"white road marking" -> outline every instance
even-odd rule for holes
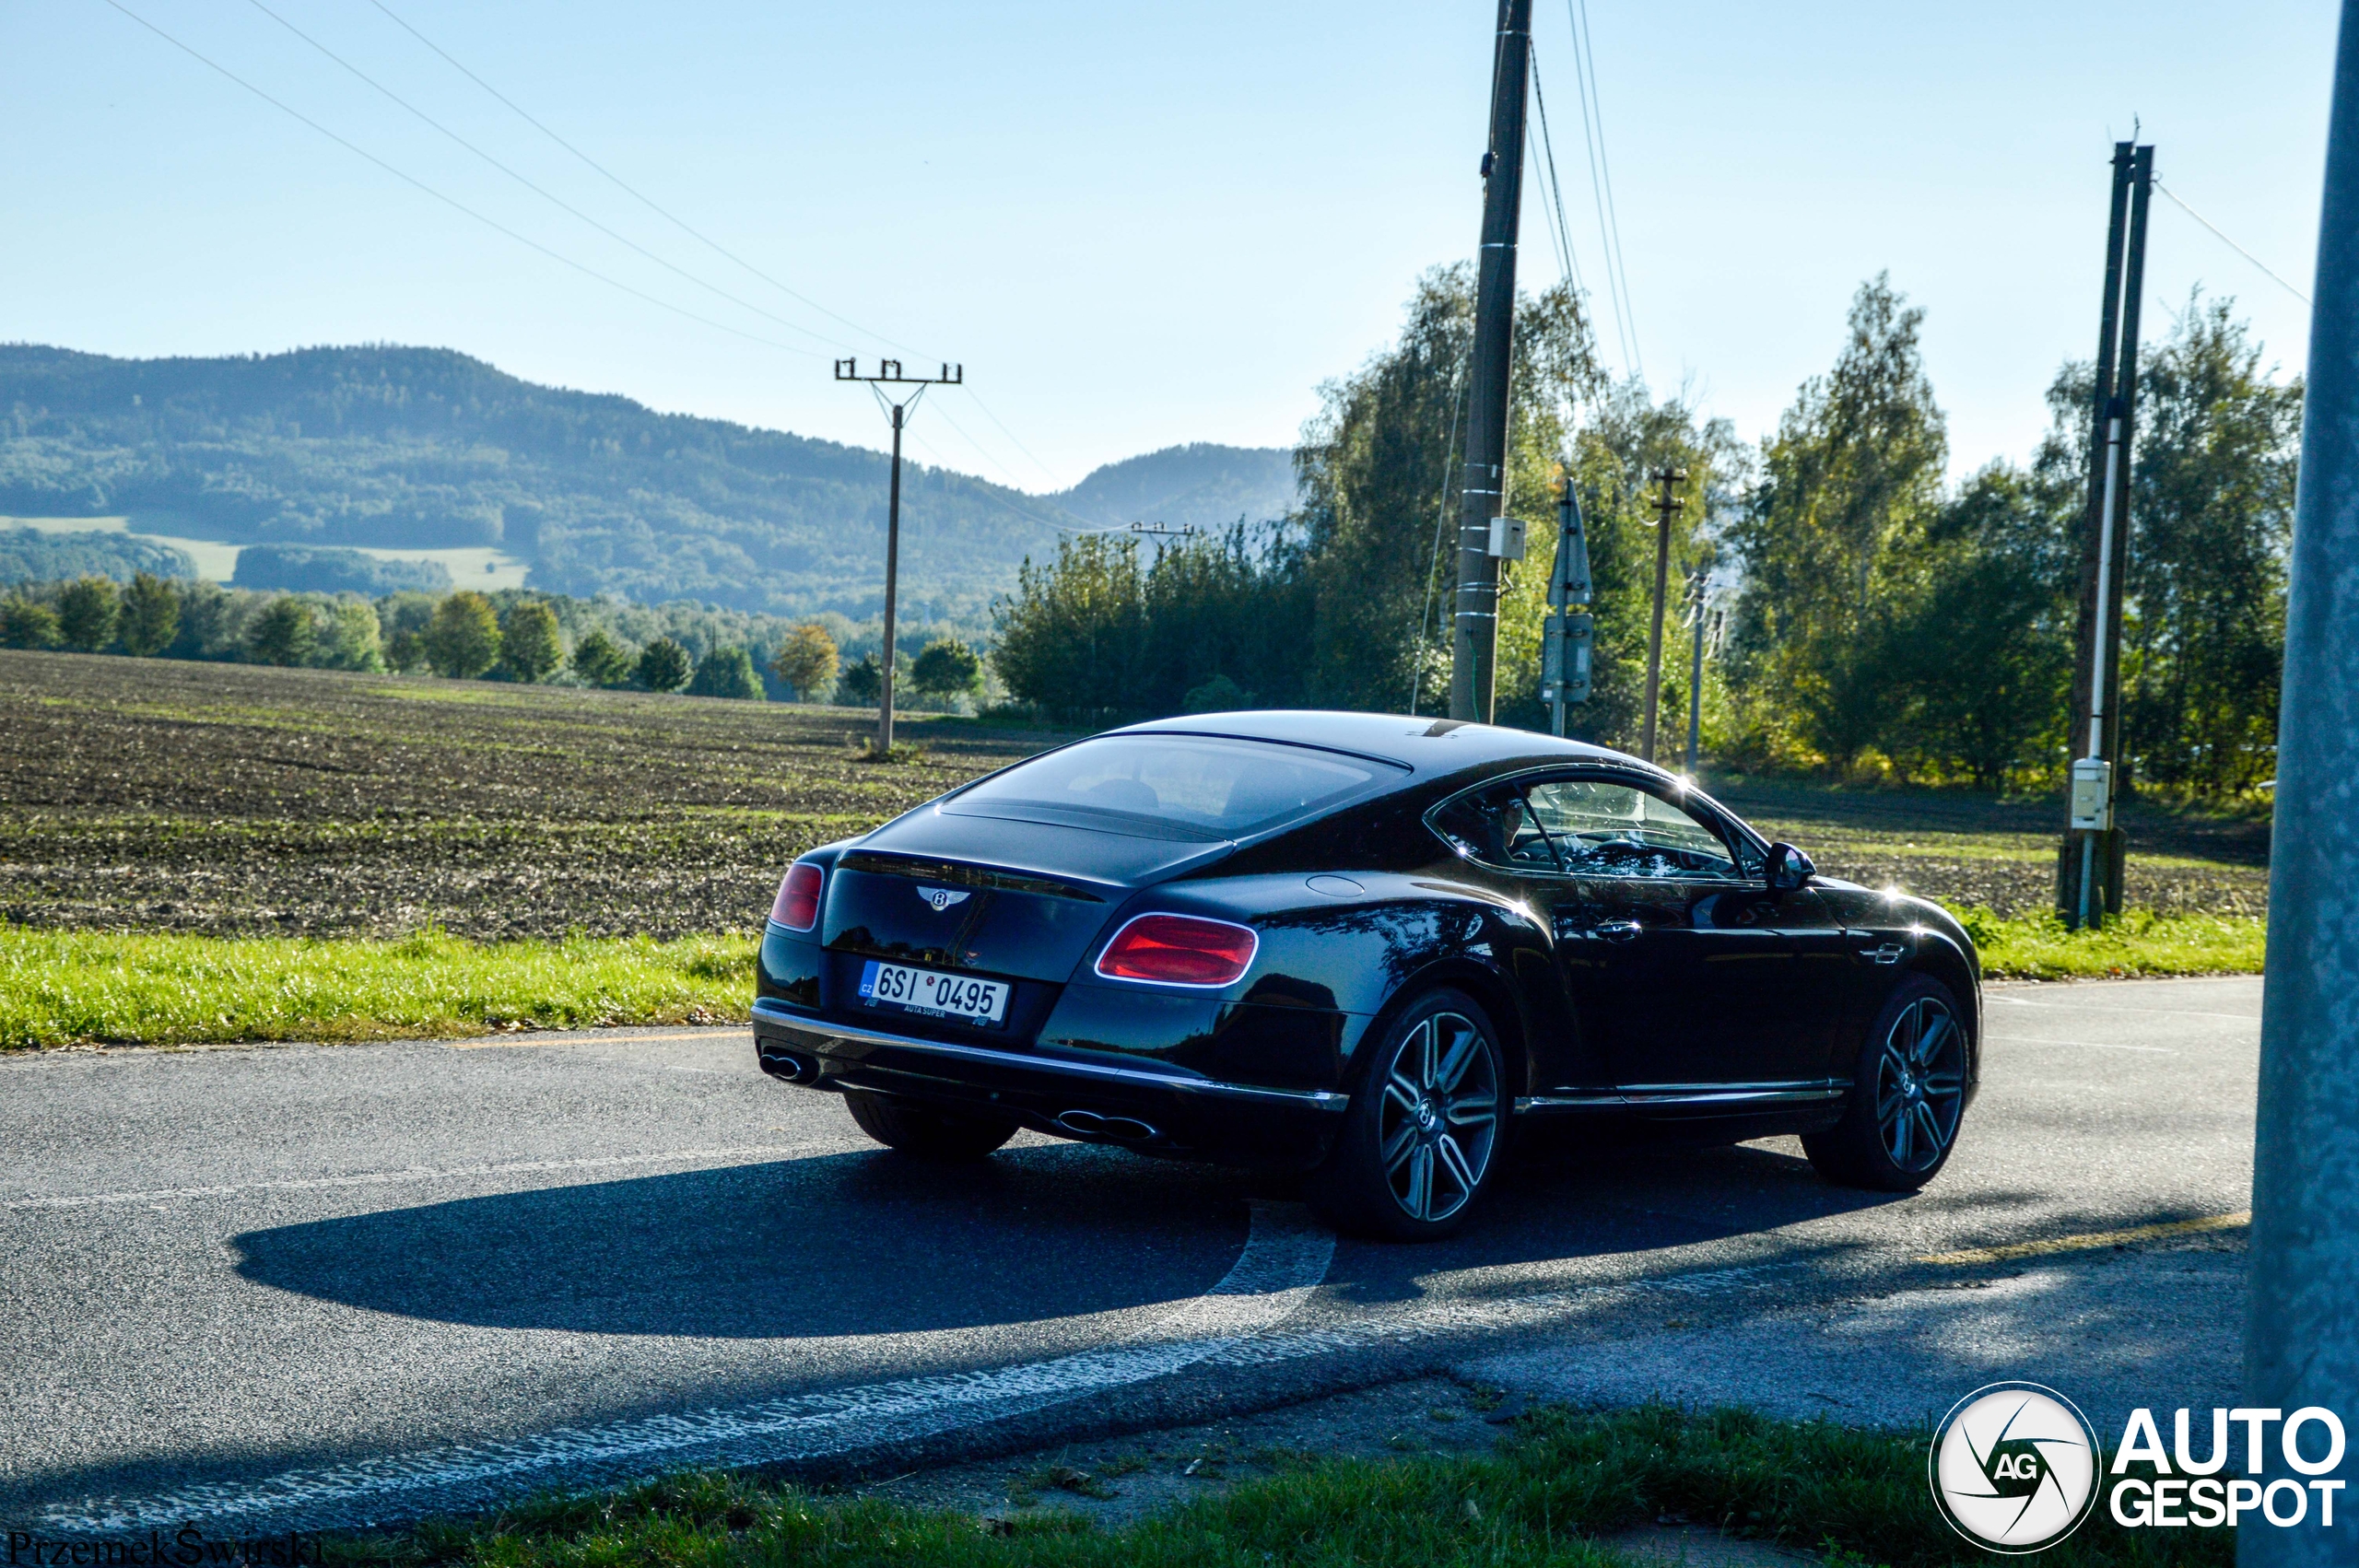
[[[551,1485],[558,1476],[584,1472],[645,1474],[687,1463],[739,1465],[823,1456],[925,1437],[1159,1377],[1248,1344],[1298,1309],[1324,1278],[1335,1240],[1298,1205],[1253,1204],[1247,1245],[1228,1273],[1204,1295],[1184,1303],[1126,1344],[1008,1368],[909,1379],[737,1406],[552,1432],[529,1438],[464,1445],[283,1474],[252,1483],[195,1486],[145,1498],[111,1498],[48,1508],[43,1520],[59,1530],[107,1532],[199,1519],[268,1519],[286,1527],[358,1525],[452,1505],[461,1497]]]
[[[663,1163],[744,1159],[751,1156],[800,1154],[834,1145],[808,1141],[780,1145],[760,1145],[489,1164],[458,1167],[411,1166],[396,1170],[333,1176],[289,1178],[215,1186],[31,1198],[0,1202],[0,1211],[71,1209],[100,1206],[157,1203],[167,1200],[233,1197],[253,1192],[320,1190],[406,1183],[597,1169]]]
[[[2034,1044],[2122,1050],[2157,1054],[2180,1054],[2173,1048],[2125,1044],[2032,1036],[2019,1036],[1986,1034],[1987,1044]]]
[[[2240,1023],[2258,1027],[2260,1021],[2257,1014],[2236,1014],[2187,1009],[2142,1007],[2109,1001],[2104,1004],[2103,1011],[2109,1012],[2134,1012],[2174,1017],[2203,1018]],[[2077,1004],[2038,1000],[2001,993],[1986,991],[1985,1000],[2011,1005],[2073,1011],[2091,1011]]]

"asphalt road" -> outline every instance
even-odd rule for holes
[[[1555,1138],[1526,1149],[1483,1221],[1453,1242],[1414,1249],[1334,1240],[1279,1189],[1246,1177],[1024,1136],[980,1169],[917,1168],[870,1145],[833,1099],[764,1080],[738,1030],[515,1036],[493,1042],[51,1055],[0,1059],[0,1520],[58,1534],[205,1520],[241,1531],[389,1520],[691,1463],[763,1464],[797,1473],[894,1467],[1250,1408],[1414,1372],[1447,1369],[1542,1394],[1618,1403],[1655,1395],[1907,1424],[1994,1377],[2039,1376],[2093,1406],[2233,1404],[2243,1305],[2243,1231],[2225,1217],[2248,1207],[2259,981],[2237,979],[1990,988],[1987,1085],[1948,1172],[1905,1199],[1823,1186],[1787,1140],[1706,1153],[1601,1148]],[[2119,1246],[2070,1238],[2195,1222]]]

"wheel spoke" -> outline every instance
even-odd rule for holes
[[[1435,1152],[1440,1162],[1459,1186],[1461,1196],[1471,1196],[1479,1180],[1455,1137],[1446,1134],[1436,1143]]]
[[[1436,1075],[1431,1086],[1447,1094],[1454,1092],[1479,1048],[1481,1038],[1477,1032],[1461,1022],[1461,1026],[1447,1053],[1437,1065]]]
[[[1395,1174],[1416,1146],[1416,1130],[1414,1123],[1404,1123],[1384,1142],[1381,1153],[1382,1161],[1388,1175]]]
[[[1934,1015],[1929,1026],[1925,1027],[1917,1038],[1911,1057],[1912,1063],[1920,1069],[1931,1064],[1954,1027],[1954,1021],[1945,1011]]]
[[[1905,1169],[1912,1165],[1915,1119],[1904,1105],[1897,1116],[1888,1123],[1887,1141],[1895,1164]]]
[[[1920,1103],[1915,1108],[1915,1118],[1921,1131],[1926,1155],[1930,1159],[1942,1152],[1946,1141],[1940,1120],[1931,1106]]]
[[[1439,1044],[1438,1038],[1439,1029],[1438,1019],[1428,1019],[1419,1026],[1416,1036],[1415,1082],[1421,1091],[1429,1090],[1434,1086]]]
[[[1496,1107],[1487,1096],[1468,1095],[1451,1104],[1444,1118],[1450,1126],[1462,1128],[1487,1127],[1495,1124],[1496,1114]]]
[[[1405,1082],[1396,1074],[1387,1083],[1384,1090],[1384,1099],[1387,1105],[1397,1107],[1405,1117],[1414,1117],[1421,1095],[1415,1086]]]
[[[1410,1189],[1404,1199],[1404,1206],[1414,1218],[1424,1219],[1431,1217],[1434,1157],[1431,1148],[1421,1144],[1416,1147],[1409,1167]]]

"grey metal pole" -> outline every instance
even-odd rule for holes
[[[1694,647],[1691,683],[1688,695],[1688,718],[1684,770],[1690,778],[1696,777],[1699,757],[1701,690],[1703,679],[1706,611],[1705,592],[1708,580],[1708,573],[1699,569],[1696,575],[1693,595]]]
[[[2359,1411],[2359,814],[2351,808],[2352,779],[2359,777],[2359,0],[2343,0],[2334,77],[2290,578],[2278,758],[2257,1134],[2245,1387],[2252,1408],[2275,1412],[2321,1405],[2349,1421]],[[2335,1527],[2239,1528],[2237,1559],[2244,1568],[2318,1568],[2353,1562],[2356,1509],[2337,1510]]]
[[[895,649],[897,599],[898,515],[901,486],[902,439],[906,405],[896,404],[891,406],[892,452],[888,506],[888,530],[883,626],[883,645],[880,659],[880,708],[877,746],[881,757],[890,758],[894,743]]]
[[[1489,139],[1483,162],[1485,192],[1477,273],[1475,336],[1471,373],[1453,623],[1449,718],[1488,723],[1494,713],[1498,561],[1489,554],[1490,521],[1503,513],[1516,270],[1529,64],[1531,0],[1500,0]]]

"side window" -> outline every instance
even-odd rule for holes
[[[1475,860],[1502,869],[1557,872],[1561,868],[1549,835],[1536,819],[1520,789],[1511,785],[1499,785],[1470,792],[1446,803],[1432,818],[1433,827],[1460,852]]]
[[[1529,808],[1555,844],[1566,870],[1575,875],[1592,876],[1739,880],[1742,872],[1721,837],[1676,805],[1630,785],[1602,780],[1564,779],[1535,785],[1527,790]]]

